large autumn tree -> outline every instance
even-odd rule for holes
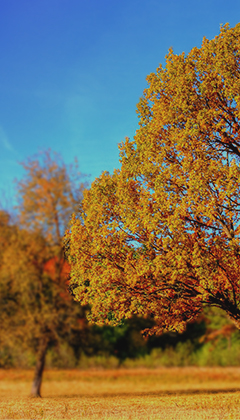
[[[240,327],[240,321],[240,150],[240,24],[233,28],[222,27],[219,35],[212,40],[204,38],[201,48],[194,48],[187,54],[175,55],[171,49],[166,58],[166,64],[147,77],[148,85],[138,105],[139,127],[133,140],[127,139],[120,147],[121,170],[113,174],[103,173],[85,193],[81,219],[73,218],[71,228],[66,235],[66,245],[71,266],[71,288],[77,300],[91,305],[91,320],[100,324],[107,322],[116,324],[134,314],[152,317],[156,323],[150,332],[160,332],[166,330],[183,330],[187,322],[197,317],[204,305],[220,307]]]
[[[15,235],[3,252],[4,263],[0,268],[0,280],[5,272],[5,278],[13,279],[17,297],[18,319],[21,324],[18,329],[18,334],[22,334],[23,343],[32,348],[36,355],[36,366],[34,379],[31,392],[33,396],[40,396],[43,370],[47,351],[51,346],[56,345],[60,339],[69,339],[71,333],[80,332],[83,324],[78,320],[84,315],[81,307],[73,302],[67,290],[67,279],[69,267],[64,259],[62,241],[63,234],[73,211],[77,212],[82,199],[82,192],[86,185],[86,177],[79,172],[77,162],[73,165],[66,165],[61,156],[48,150],[30,158],[22,164],[25,171],[22,180],[17,182],[17,187],[19,204],[17,208],[19,220]]]

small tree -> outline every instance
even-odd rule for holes
[[[17,185],[19,198],[19,225],[17,241],[9,249],[9,259],[11,266],[12,276],[17,280],[21,310],[19,314],[22,324],[23,339],[35,352],[37,360],[34,379],[31,394],[35,396],[40,396],[42,377],[47,350],[58,342],[60,338],[68,338],[72,330],[82,330],[82,324],[78,322],[79,318],[84,316],[82,309],[72,301],[66,290],[67,286],[68,265],[64,260],[62,245],[62,236],[73,211],[78,211],[82,197],[82,191],[87,184],[80,181],[85,177],[79,173],[77,164],[68,166],[64,164],[60,156],[50,151],[47,151],[27,160],[23,165],[26,175]]]
[[[91,189],[84,195],[82,219],[73,218],[71,230],[65,235],[71,267],[71,287],[78,301],[92,305],[91,319],[95,322],[116,324],[134,314],[153,317],[155,325],[150,331],[159,333],[165,330],[183,330],[187,322],[197,317],[204,305],[218,307],[224,310],[236,325],[240,327],[240,171],[239,167],[240,153],[240,23],[234,28],[222,27],[219,35],[210,41],[204,38],[201,48],[193,48],[189,54],[174,55],[171,49],[167,56],[165,69],[160,65],[156,72],[148,76],[149,87],[145,90],[138,106],[140,126],[133,141],[127,140],[120,146],[121,170],[111,175],[105,173],[93,183]]]

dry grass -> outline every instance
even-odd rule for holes
[[[0,419],[87,419],[91,420],[114,419],[176,420],[199,419],[240,419],[240,368],[163,368],[152,370],[143,369],[135,370],[83,371],[78,370],[58,371],[50,370],[45,372],[42,393],[43,399],[32,399],[27,396],[30,389],[33,372],[20,370],[0,370]]]

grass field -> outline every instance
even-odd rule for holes
[[[162,419],[166,420],[209,419],[240,419],[240,368],[161,368],[153,370],[142,369],[128,370],[83,371],[79,370],[45,370],[42,391],[43,398],[32,399],[28,397],[31,386],[33,372],[29,370],[0,370],[0,419],[104,419],[142,419],[149,420]]]

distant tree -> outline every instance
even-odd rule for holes
[[[16,242],[17,232],[17,227],[11,222],[11,218],[9,213],[3,210],[0,210],[0,346],[1,350],[5,346],[7,342],[11,341],[9,331],[14,320],[15,325],[17,320],[16,316],[18,305],[17,306],[18,298],[18,294],[15,285],[15,278],[13,278],[9,269],[9,259],[8,250],[11,246],[11,244]],[[1,365],[2,360],[0,360]]]
[[[83,191],[87,185],[86,179],[86,175],[80,173],[76,158],[74,164],[66,165],[60,155],[50,150],[47,150],[27,159],[22,165],[25,171],[25,175],[23,179],[17,182],[17,188],[19,203],[17,207],[20,217],[20,222],[30,230],[39,231],[45,239],[49,245],[56,248],[56,251],[62,255],[62,238],[73,212],[78,212],[83,196]]]
[[[67,278],[69,267],[64,258],[62,246],[62,236],[73,211],[78,211],[82,198],[83,189],[86,187],[85,176],[79,173],[77,163],[67,166],[60,156],[50,151],[46,151],[28,159],[23,165],[25,172],[25,176],[17,185],[19,204],[17,208],[19,215],[19,225],[16,238],[4,252],[4,258],[9,262],[2,267],[8,277],[15,279],[15,289],[18,295],[17,300],[19,308],[18,315],[21,324],[22,340],[34,350],[37,359],[34,379],[31,392],[33,396],[40,396],[42,377],[47,350],[52,346],[57,344],[60,338],[68,338],[73,331],[83,331],[83,324],[78,320],[84,317],[83,309],[72,300],[67,290]]]
[[[120,146],[121,170],[111,175],[104,173],[94,183],[83,199],[82,218],[73,218],[71,228],[65,236],[71,268],[71,288],[77,300],[91,305],[90,319],[100,324],[107,323],[114,325],[133,315],[150,316],[156,322],[149,332],[183,331],[187,322],[197,318],[204,306],[215,306],[222,309],[239,328],[240,322],[240,140],[240,23],[234,28],[222,27],[219,35],[212,40],[204,39],[201,48],[194,48],[187,54],[175,55],[171,49],[167,56],[165,69],[161,66],[147,78],[149,85],[139,103],[138,108],[140,126],[133,141],[127,140]]]

